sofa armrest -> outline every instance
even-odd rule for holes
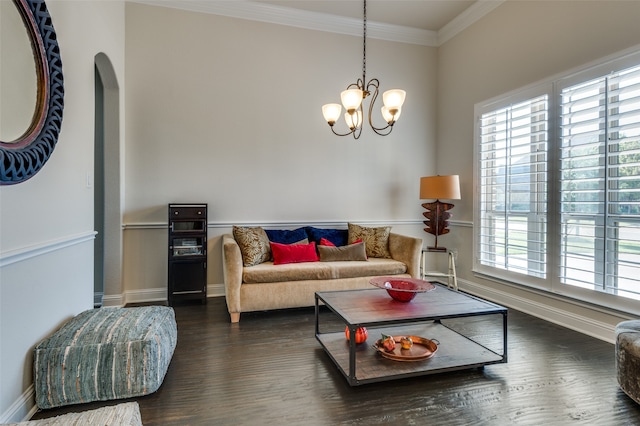
[[[403,262],[407,267],[407,273],[411,275],[414,278],[420,278],[420,267],[422,244],[422,239],[399,234],[391,233],[389,237],[389,249],[392,259]]]
[[[223,272],[225,290],[225,294],[228,310],[231,315],[232,322],[238,322],[241,310],[240,295],[240,290],[242,283],[243,263],[241,251],[239,246],[231,234],[226,234],[222,236],[222,250]]]

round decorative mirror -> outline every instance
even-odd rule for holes
[[[17,118],[3,112],[0,121],[3,128],[18,129],[16,133],[0,131],[0,186],[20,183],[34,176],[44,165],[49,158],[57,142],[62,120],[64,92],[61,57],[55,31],[44,0],[12,0],[22,19],[31,47],[35,71],[35,89],[29,83],[33,78],[30,69],[24,72],[25,77],[16,78],[16,73],[7,72],[6,66],[14,65],[12,60],[3,58],[3,68],[0,72],[3,79],[14,77],[14,81],[1,81],[0,86],[16,88],[20,92],[11,98],[12,105],[2,105],[4,111],[8,108],[12,112],[21,111],[26,117]],[[21,35],[6,35],[2,33],[2,39],[15,44],[12,49],[19,48]],[[17,61],[24,55],[11,55]],[[31,119],[27,118],[31,108],[33,112]],[[3,25],[3,30],[16,25]],[[27,130],[20,134],[25,125]]]

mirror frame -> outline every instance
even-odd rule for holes
[[[44,0],[13,0],[23,20],[30,39],[34,56],[37,76],[37,97],[36,106],[31,124],[22,136],[12,142],[0,142],[0,185],[9,185],[23,182],[34,176],[44,165],[51,155],[57,142],[62,122],[64,99],[64,89],[61,57],[55,30]]]

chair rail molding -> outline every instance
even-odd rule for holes
[[[374,221],[370,220],[360,220],[338,221],[334,220],[308,221],[260,221],[256,220],[248,221],[220,222],[208,222],[207,227],[212,229],[219,228],[231,228],[234,226],[244,226],[248,227],[259,226],[270,228],[280,227],[287,228],[293,228],[305,226],[324,227],[341,227],[346,228],[348,223],[355,223],[364,226],[423,226],[421,219],[405,219],[403,220],[378,220]],[[166,222],[129,222],[122,225],[123,230],[144,229],[166,229],[168,226]],[[450,226],[473,227],[473,222],[467,221],[449,221]]]
[[[94,240],[97,233],[96,231],[88,231],[83,233],[68,236],[58,239],[44,242],[30,246],[7,251],[0,253],[0,268],[36,257],[72,246]]]

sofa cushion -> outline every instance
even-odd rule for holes
[[[316,280],[322,280],[331,279],[332,272],[327,263],[316,262],[310,263],[293,263],[274,266],[273,262],[263,262],[265,263],[243,268],[242,277],[242,282],[251,284],[287,281]]]
[[[352,243],[359,239],[365,242],[366,251],[367,257],[380,258],[391,258],[388,241],[391,229],[391,227],[379,227],[375,228],[369,227],[365,227],[350,223],[348,225],[348,239],[349,243]]]
[[[318,246],[320,243],[320,239],[324,238],[332,242],[334,245],[339,246],[346,245],[348,242],[348,229],[325,229],[308,226],[306,229],[307,234],[310,241],[314,241]]]
[[[244,266],[252,266],[271,260],[271,252],[270,243],[267,235],[263,228],[259,227],[245,227],[233,226],[233,235],[240,248]]]
[[[265,229],[268,239],[272,242],[284,244],[290,244],[299,243],[304,240],[308,238],[305,227],[301,227],[294,230],[288,230],[274,229],[276,230]]]
[[[272,262],[267,262],[257,265],[243,268],[242,279],[244,283],[252,284],[291,281],[321,280],[375,276],[404,274],[407,269],[404,263],[392,259],[376,258],[371,258],[366,261],[347,261],[294,263],[274,266]]]
[[[339,261],[367,261],[365,243],[363,242],[353,244],[339,247],[322,245],[318,246],[320,261],[326,262]]]
[[[329,265],[332,270],[332,278],[337,279],[362,277],[404,274],[407,269],[404,263],[392,259],[380,258],[370,258],[366,261],[341,261],[321,263]]]
[[[319,260],[316,251],[316,247],[314,242],[307,244],[282,244],[271,242],[270,244],[273,257],[273,265],[279,265],[292,263],[311,262],[316,262]]]

